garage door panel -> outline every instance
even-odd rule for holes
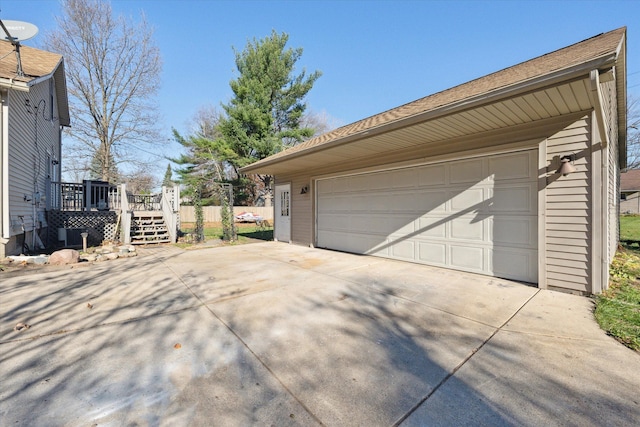
[[[389,180],[388,174],[384,173],[375,173],[371,174],[364,175],[370,179],[369,185],[369,189],[373,191],[378,190],[383,190],[391,188],[392,186]]]
[[[489,189],[489,201],[490,199],[489,210],[492,212],[516,212],[535,213],[532,212],[537,200],[537,191],[528,184],[523,185],[518,185],[502,186]]]
[[[350,216],[345,214],[333,214],[329,215],[325,215],[322,219],[318,221],[318,225],[324,229],[335,231],[343,231],[348,232],[350,227]]]
[[[490,236],[494,245],[530,248],[535,249],[537,246],[537,217],[498,217],[496,218],[491,218],[490,225]]]
[[[415,229],[415,218],[412,216],[406,216],[394,215],[387,218],[389,226],[389,229],[384,231],[388,235],[394,234],[402,236],[409,234],[414,233]]]
[[[431,187],[440,186],[445,184],[446,176],[446,169],[444,165],[434,165],[430,166],[424,166],[419,168],[418,175],[418,185],[421,187]]]
[[[421,237],[425,237],[446,238],[447,234],[447,223],[445,218],[441,217],[426,217],[422,216],[418,221],[418,230]]]
[[[319,195],[322,194],[324,195],[333,193],[333,184],[335,180],[333,179],[323,179],[325,180],[321,180],[317,181],[317,191]],[[325,199],[331,198],[329,197],[325,197]]]
[[[446,266],[447,264],[447,246],[445,243],[429,242],[418,242],[418,260],[423,263],[435,265]]]
[[[538,237],[537,202],[538,192],[537,150],[481,157],[464,160],[367,173],[361,175],[317,180],[317,246],[434,265],[531,282],[537,281],[537,247]]]
[[[349,178],[349,191],[357,192],[360,191],[365,191],[369,190],[370,186],[370,179],[365,175],[356,175]]]
[[[402,169],[390,174],[390,180],[394,188],[398,189],[401,188],[411,188],[415,187],[418,180],[418,174],[416,169]]]
[[[336,193],[342,193],[349,192],[349,177],[343,177],[341,178],[336,178],[333,184],[333,189],[332,191]]]
[[[484,270],[485,260],[485,253],[484,248],[480,247],[463,246],[452,244],[450,247],[450,264],[452,267],[468,271],[474,271],[481,272]]]
[[[369,235],[359,234],[350,234],[347,236],[343,236],[347,241],[348,247],[347,251],[357,253],[369,253],[382,241],[385,239],[381,237],[376,238]]]
[[[489,259],[493,274],[500,277],[508,277],[516,280],[520,280],[534,283],[537,279],[537,264],[535,256],[529,251],[519,250],[511,248],[506,249],[495,248],[489,252],[490,259]]]
[[[391,198],[392,196],[391,194],[383,193],[378,195],[371,195],[368,200],[367,205],[370,211],[375,212],[387,212],[392,202]]]
[[[343,236],[343,233],[335,232],[336,231],[325,230],[324,232],[318,235],[318,247],[326,247],[335,249],[340,250],[345,250],[341,243],[342,241],[341,236]]]
[[[450,177],[450,184],[465,183],[478,183],[487,177],[483,170],[484,168],[483,162],[478,159],[471,159],[471,160],[452,162],[449,169]]]
[[[451,198],[451,212],[456,213],[473,209],[480,209],[484,208],[486,196],[483,188],[471,188],[469,189],[460,189],[454,192]]]
[[[357,212],[360,211],[364,212],[368,212],[368,200],[369,198],[365,195],[355,195],[350,197],[345,197],[345,203],[347,203],[348,209],[353,212]]]
[[[481,242],[485,240],[485,229],[487,221],[487,217],[483,218],[478,216],[473,217],[461,217],[455,218],[450,221],[451,232],[450,233],[452,239],[471,240]]]
[[[406,192],[400,193],[393,194],[390,198],[392,204],[388,207],[390,212],[412,212],[420,210],[421,201],[422,197],[417,195],[415,192]]]
[[[494,181],[499,181],[519,179],[528,179],[532,174],[532,167],[537,168],[536,162],[533,161],[537,160],[528,152],[523,152],[493,158],[489,158],[489,173],[493,178]]]
[[[344,196],[337,195],[332,198],[325,198],[319,199],[319,209],[323,212],[342,212],[350,209],[350,202],[349,198]]]
[[[405,260],[412,261],[415,259],[415,248],[416,242],[407,240],[403,240],[398,242],[393,242],[394,244],[390,247],[393,257]]]
[[[392,227],[390,226],[388,216],[384,215],[370,215],[369,217],[365,217],[362,222],[366,228],[365,232],[375,233],[380,234],[388,235],[392,231]]]
[[[445,190],[424,190],[413,194],[411,205],[415,211],[422,213],[437,213],[446,212],[447,206],[447,202],[449,198],[448,192]]]

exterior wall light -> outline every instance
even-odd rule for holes
[[[308,186],[303,186],[301,189],[300,194],[307,194],[308,192]]]
[[[575,160],[575,154],[569,154],[571,155],[566,155],[560,158],[561,165],[557,172],[564,176],[566,176],[576,171],[574,164]]]

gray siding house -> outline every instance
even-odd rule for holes
[[[626,161],[626,28],[620,28],[348,125],[312,139],[241,169],[242,173],[272,174],[275,178],[274,204],[275,238],[280,241],[420,263],[532,283],[541,288],[553,288],[578,293],[599,293],[607,287],[609,266],[618,243],[619,174]]]
[[[640,214],[640,172],[639,168],[634,170],[629,170],[621,174],[620,183],[621,181],[620,196],[621,200],[620,205],[620,212],[623,214]]]
[[[69,126],[70,122],[63,58],[59,55],[22,45],[20,51],[22,73],[18,73],[18,63],[15,48],[10,42],[0,41],[0,257],[21,253],[25,241],[30,248],[41,247],[40,238],[46,234],[47,224],[45,208],[47,191],[46,180],[60,181],[61,143],[61,131],[63,126]]]

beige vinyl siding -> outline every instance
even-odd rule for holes
[[[313,220],[314,217],[313,212],[312,197],[313,191],[308,174],[298,174],[294,175],[285,175],[277,177],[276,184],[282,184],[291,183],[291,242],[303,245],[313,245],[313,231],[314,227]],[[308,187],[306,194],[301,194],[302,187]]]
[[[590,145],[590,131],[591,125],[589,116],[585,116],[547,139],[547,163],[549,167],[547,176],[546,199],[545,239],[546,243],[546,277],[548,286],[569,289],[584,292],[590,292],[591,276],[589,243],[591,236],[591,201],[592,195],[590,189],[592,167]],[[577,158],[575,162],[576,172],[564,177],[555,172],[560,163],[560,156],[575,153]]]
[[[11,234],[16,235],[22,233],[19,216],[23,216],[26,230],[32,230],[40,212],[44,212],[45,204],[45,180],[51,164],[47,163],[48,155],[60,159],[59,146],[59,126],[58,115],[54,97],[54,106],[51,105],[50,89],[55,90],[47,80],[32,87],[28,93],[10,90],[8,95],[9,109],[8,120],[9,132],[9,180],[10,184],[9,199],[9,210],[11,229]],[[41,201],[36,206],[36,214],[34,219],[33,204],[33,194],[38,192],[41,196]],[[25,105],[29,99],[30,109]],[[32,201],[25,201],[25,195]],[[51,108],[54,108],[52,121]]]

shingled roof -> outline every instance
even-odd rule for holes
[[[546,76],[571,70],[576,67],[586,64],[597,66],[602,63],[614,62],[625,39],[626,26],[612,31],[598,35],[580,42],[519,64],[420,99],[350,124],[316,137],[241,169],[242,172],[251,172],[259,169],[263,165],[271,164],[304,154],[308,150],[313,151],[327,147],[346,139],[350,140],[359,134],[365,136],[369,131],[398,123],[419,115],[439,110],[480,97],[506,90],[512,87],[518,87]]]
[[[633,192],[640,191],[640,169],[634,169],[636,170],[631,170],[621,173],[620,180],[620,190],[623,192]]]
[[[64,63],[61,55],[23,45],[20,46],[20,56],[23,75],[18,75],[18,65],[16,51],[16,47],[11,43],[7,41],[0,41],[0,86],[5,85],[19,89],[20,88],[26,89],[40,80],[49,76],[56,79],[56,94],[58,98],[58,103],[61,125],[69,125],[68,100],[67,96],[66,81],[64,75]]]

